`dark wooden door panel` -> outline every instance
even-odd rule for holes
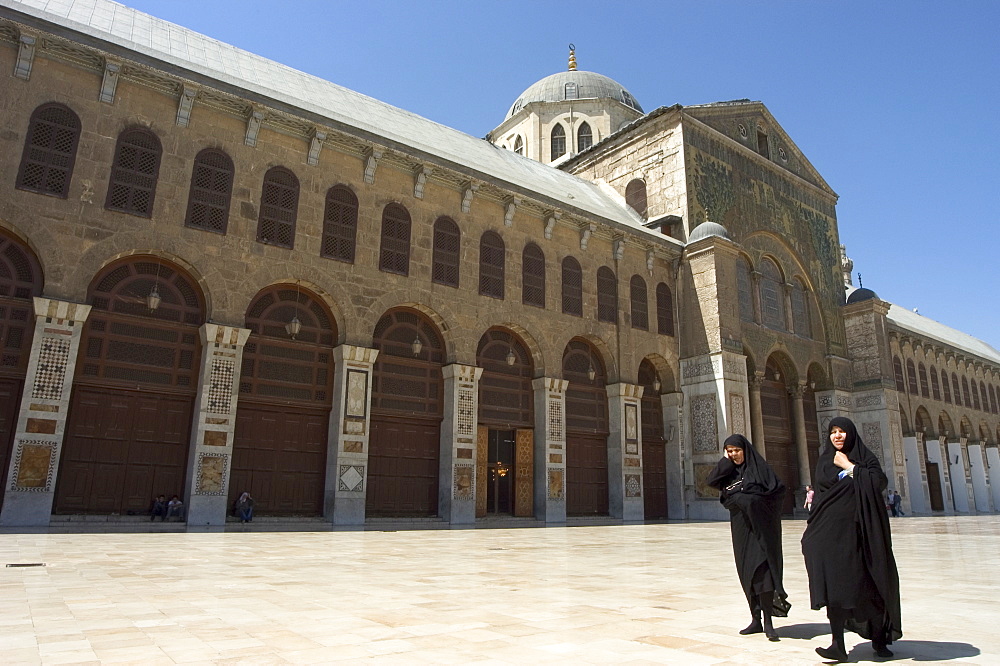
[[[605,435],[585,435],[568,433],[566,445],[567,449],[567,515],[607,515],[609,510],[608,462],[607,439]]]
[[[407,422],[389,417],[379,417],[372,415],[366,511],[373,515],[437,515],[438,469],[440,442],[440,423],[424,421]]]
[[[17,379],[1,378],[0,383],[0,504],[2,504],[3,496],[7,478],[9,464],[11,459],[22,385],[21,381]]]

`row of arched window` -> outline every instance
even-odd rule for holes
[[[906,361],[906,369],[905,382],[902,360],[897,356],[893,356],[894,377],[897,391],[936,400],[994,414],[1000,414],[997,388],[993,384],[987,385],[983,380],[977,383],[975,379],[970,382],[967,376],[959,377],[957,373],[951,373],[949,382],[949,373],[943,369],[939,375],[937,369],[932,365],[928,371],[924,363],[915,364],[911,358]]]
[[[81,130],[79,117],[61,103],[40,105],[31,118],[17,183],[17,188],[66,198]],[[105,208],[143,217],[151,217],[162,150],[158,137],[146,128],[123,130],[118,139]],[[194,159],[185,226],[226,234],[235,172],[233,160],[221,150],[206,147]],[[293,171],[278,165],[264,173],[258,218],[257,241],[291,249],[294,245],[299,196],[299,182]],[[336,185],[327,190],[320,256],[348,263],[354,263],[359,206],[358,198],[348,186]],[[405,206],[392,202],[382,210],[379,270],[405,276],[409,274],[411,233],[411,217]],[[459,287],[461,234],[456,222],[441,216],[433,225],[432,281],[443,285]],[[489,230],[480,237],[479,294],[505,299],[505,243],[498,233]],[[540,247],[530,242],[522,252],[522,303],[545,308],[545,257]],[[583,275],[579,262],[568,256],[562,263],[562,312],[583,317]],[[618,323],[618,282],[612,269],[603,266],[597,272],[598,320]],[[649,330],[646,282],[637,274],[630,281],[631,325],[636,329]],[[657,332],[673,336],[672,297],[668,286],[661,282],[656,289]]]
[[[566,131],[562,123],[557,122],[553,126],[550,135],[550,150],[551,154],[550,159],[555,159],[567,153]],[[587,149],[593,145],[593,132],[588,122],[582,122],[577,131],[577,153]]]
[[[737,261],[737,284],[741,321],[754,322],[775,330],[790,332],[806,338],[812,338],[811,323],[806,288],[798,278],[786,283],[778,266],[769,258],[765,257],[760,261],[756,288],[758,299],[754,299],[754,293],[751,267],[744,257]]]

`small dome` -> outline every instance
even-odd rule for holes
[[[847,304],[852,304],[861,302],[872,299],[878,299],[877,294],[872,290],[865,288],[859,288],[850,293],[847,299]]]
[[[727,230],[723,225],[711,221],[707,221],[698,225],[692,232],[687,242],[690,243],[712,236],[717,236],[727,240],[731,240]]]
[[[574,99],[613,99],[643,114],[642,108],[635,99],[623,86],[607,76],[588,71],[573,70],[560,72],[543,78],[527,88],[517,99],[508,111],[507,118],[512,117],[526,105],[533,102],[558,102]]]

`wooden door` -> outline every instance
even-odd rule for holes
[[[790,415],[790,400],[784,385],[779,382],[764,380],[761,387],[761,403],[767,459],[778,477],[783,481],[788,489],[782,507],[782,514],[791,515],[794,509],[794,490],[799,487],[798,459]]]
[[[925,461],[931,508],[932,511],[944,511],[944,506],[939,465],[936,463]]]
[[[183,495],[193,401],[190,397],[125,391],[77,386],[72,397],[55,494],[54,513],[113,514],[143,514],[148,512],[152,498],[157,495]]]
[[[1,506],[8,476],[8,471],[13,449],[13,442],[15,433],[21,395],[21,380],[9,378],[0,378],[0,476],[0,504]]]
[[[567,514],[576,516],[593,515],[609,515],[609,499],[607,437],[603,435],[578,434],[568,433],[566,445],[567,449],[566,463],[567,489]]]
[[[487,470],[488,462],[488,442],[489,430],[487,427],[480,425],[477,431],[477,440],[476,463],[475,471],[476,475],[476,518],[484,517],[487,512],[488,486]]]
[[[236,422],[231,480],[229,486],[230,504],[245,490],[254,498],[254,514],[286,516],[320,516],[323,512],[324,492],[327,456],[327,438],[329,415],[328,410],[258,404],[247,401],[240,403]]]
[[[439,451],[440,447],[440,425],[438,421],[403,420],[390,417],[377,417],[373,414],[371,421],[368,485],[366,496],[366,511],[368,515],[404,516],[409,515],[436,515],[438,506]]]
[[[514,515],[518,517],[533,517],[533,462],[534,448],[533,429],[518,429],[515,434],[515,490]]]

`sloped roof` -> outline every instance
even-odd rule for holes
[[[189,76],[195,81],[221,82],[233,88],[303,111],[307,115],[381,143],[395,144],[414,153],[455,165],[458,170],[478,173],[543,198],[554,200],[561,208],[576,209],[631,228],[642,235],[659,236],[643,227],[640,217],[602,192],[595,184],[386,103],[109,0],[0,0],[0,4],[15,11],[0,8],[0,14],[25,23],[25,16],[38,20],[29,22],[66,37],[85,36],[85,42],[115,53],[126,51],[140,54],[179,76]]]

